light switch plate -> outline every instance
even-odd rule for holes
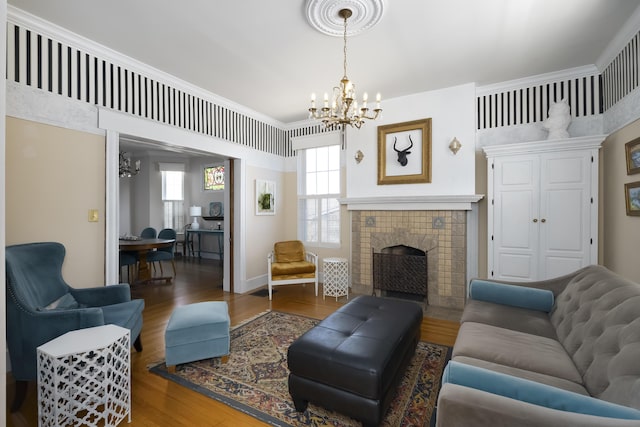
[[[99,216],[98,209],[90,209],[88,215],[88,221],[91,222],[98,222],[99,220]]]

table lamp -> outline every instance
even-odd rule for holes
[[[191,225],[191,229],[195,230],[199,229],[199,224],[197,218],[202,215],[202,208],[199,206],[191,206],[189,209],[189,215],[193,217],[193,222]]]

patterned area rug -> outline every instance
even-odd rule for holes
[[[219,357],[177,366],[175,374],[169,373],[164,363],[153,366],[150,371],[226,404],[270,424],[286,426],[360,426],[360,422],[312,404],[303,414],[296,411],[288,391],[287,349],[294,340],[319,322],[315,319],[284,313],[271,311],[234,328],[231,332],[231,353],[227,363],[221,364]],[[421,341],[398,389],[397,394],[387,413],[382,426],[429,426],[433,415],[443,369],[450,356],[450,348]]]

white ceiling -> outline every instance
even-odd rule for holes
[[[342,76],[342,38],[324,35],[313,29],[306,19],[304,0],[193,0],[186,2],[171,0],[8,0],[10,4],[223,97],[285,123],[306,119],[310,93],[328,93]],[[384,99],[471,82],[484,85],[596,63],[608,44],[640,4],[639,0],[385,0],[383,18],[374,28],[348,39],[348,75],[355,83],[359,94],[381,92]]]

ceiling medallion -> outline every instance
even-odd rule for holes
[[[314,28],[324,34],[337,37],[343,36],[343,19],[340,15],[340,11],[344,9],[350,10],[352,14],[349,18],[349,28],[346,36],[359,34],[375,26],[381,20],[384,10],[384,4],[383,0],[307,0],[306,13],[309,24]]]

